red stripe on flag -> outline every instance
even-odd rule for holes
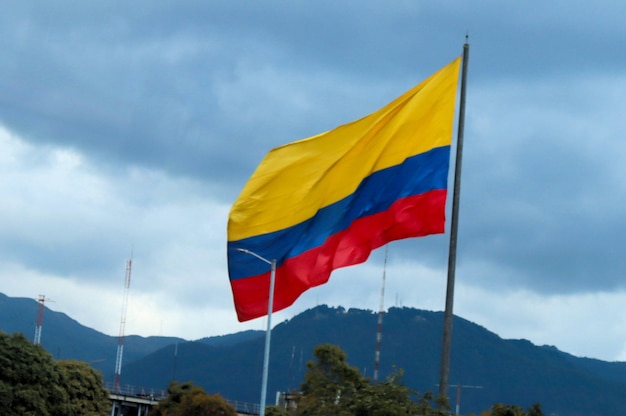
[[[279,311],[293,304],[301,294],[310,288],[326,283],[334,269],[362,263],[368,258],[372,250],[394,240],[444,233],[446,190],[435,190],[427,193],[398,200],[386,211],[354,221],[349,228],[328,238],[323,245],[308,251],[296,257],[285,260],[276,271],[274,303],[273,311]],[[239,321],[247,321],[267,314],[268,306],[270,271],[263,274],[231,281],[235,304]]]

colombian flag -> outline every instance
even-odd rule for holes
[[[268,310],[270,270],[268,264],[238,250],[248,250],[267,260],[276,260],[275,285],[273,311],[279,311],[291,305],[307,289],[326,283],[334,269],[364,262],[372,250],[395,240],[444,232],[447,183],[457,86],[461,59],[457,58],[432,76],[382,108],[367,116],[324,133],[279,147],[270,151],[254,172],[230,211],[228,225],[228,269],[238,320],[243,321],[266,315]]]

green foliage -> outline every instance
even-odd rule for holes
[[[302,395],[298,402],[297,414],[304,416],[348,415],[353,416],[398,416],[409,415],[432,416],[447,415],[446,411],[433,409],[432,405],[435,401],[431,393],[427,393],[416,401],[417,393],[405,385],[403,381],[403,371],[396,369],[383,383],[371,384],[368,379],[362,376],[358,370],[347,363],[345,352],[335,345],[327,344],[321,344],[314,349],[314,355],[317,361],[308,361],[307,366],[308,371],[301,387]]]
[[[417,414],[424,416],[438,416],[449,415],[449,408],[448,399],[444,397],[435,398],[432,392],[425,392],[423,396],[418,399],[418,410]]]
[[[40,347],[35,346],[21,334],[9,335],[0,332],[0,382],[2,394],[2,408],[7,410],[8,414],[17,414],[48,415],[61,414],[61,407],[67,398],[62,389],[57,388],[60,382],[60,375],[51,356]]]
[[[539,404],[535,404],[529,408],[527,412],[522,408],[515,405],[503,404],[495,404],[489,412],[482,413],[485,416],[544,416],[544,415]]]
[[[310,361],[306,364],[308,370],[301,388],[302,396],[298,405],[299,413],[306,416],[345,415],[351,415],[348,411],[352,406],[357,392],[364,387],[366,381],[361,375],[358,369],[349,365],[346,361],[346,354],[339,347],[329,344],[323,344],[314,348],[314,355],[318,361]]]
[[[533,404],[529,409],[528,407],[527,414],[529,416],[544,416],[544,414],[542,410],[540,405],[537,403]]]
[[[75,362],[67,363],[56,363],[51,355],[39,346],[35,346],[21,334],[8,335],[0,332],[0,414],[5,415],[69,416],[78,415],[107,415],[111,409],[106,391],[102,388],[102,378],[87,365]]]
[[[85,362],[73,360],[58,361],[59,370],[62,374],[62,386],[68,394],[68,415],[88,415],[92,416],[99,415],[107,415],[110,413],[111,403],[107,391],[102,388],[103,382],[102,375]]]
[[[267,406],[265,410],[265,415],[268,416],[289,416],[289,414],[286,410],[279,406],[271,405],[272,406]]]
[[[175,381],[170,383],[168,390],[168,397],[161,401],[149,412],[150,416],[237,416],[236,410],[229,404],[219,394],[211,395],[207,394],[201,387],[193,385],[191,382],[180,384]]]

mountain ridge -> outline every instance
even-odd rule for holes
[[[484,411],[496,402],[509,403],[527,407],[536,402],[541,404],[546,414],[577,416],[609,416],[626,414],[626,363],[605,361],[572,355],[552,346],[538,346],[525,339],[504,339],[485,328],[455,315],[450,374],[451,402],[455,401],[457,384],[475,386],[479,388],[462,390],[462,413]],[[264,331],[245,331],[237,333],[191,341],[173,337],[142,337],[131,335],[126,337],[122,383],[155,388],[166,388],[170,380],[193,381],[212,393],[219,393],[231,400],[255,402],[259,397],[263,361]],[[297,390],[306,372],[306,362],[312,358],[313,347],[322,343],[338,344],[346,353],[348,362],[368,377],[372,376],[376,341],[377,313],[367,310],[320,305],[275,325],[272,334],[268,403],[272,402],[274,392]],[[382,379],[396,367],[404,370],[404,383],[419,392],[437,391],[443,322],[443,312],[395,307],[384,313],[380,374]],[[117,339],[81,325],[63,313],[46,310],[42,344],[56,358],[72,358],[86,361],[102,372],[106,380],[112,380]],[[12,298],[0,293],[0,331],[34,333],[34,325],[38,304],[34,299]]]

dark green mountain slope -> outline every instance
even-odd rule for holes
[[[536,402],[541,403],[547,415],[619,416],[626,414],[626,363],[576,357],[549,346],[536,346],[525,340],[504,340],[482,327],[455,316],[450,379],[452,403],[456,400],[456,383],[480,387],[461,389],[461,413],[479,412],[498,402],[528,406]],[[189,342],[176,338],[126,336],[122,383],[151,388],[165,388],[171,379],[193,380],[212,393],[218,392],[228,399],[255,402],[259,402],[264,342],[264,331],[246,331],[239,333]],[[371,311],[318,306],[278,325],[273,329],[268,401],[273,403],[275,391],[298,389],[314,347],[322,343],[336,344],[346,351],[349,362],[370,378],[373,374],[377,315]],[[384,318],[380,373],[383,378],[396,366],[405,370],[405,383],[419,391],[437,391],[440,357],[443,313],[406,308],[390,308]],[[57,358],[84,360],[102,371],[107,381],[112,381],[118,337],[108,336],[81,325],[66,315],[46,309],[42,338],[43,346]],[[38,303],[33,299],[11,298],[0,293],[0,330],[8,333],[21,332],[31,339],[34,332]]]
[[[42,346],[47,350],[57,359],[76,359],[90,363],[93,367],[101,371],[107,381],[112,381],[114,372],[118,341],[118,337],[109,336],[82,325],[65,314],[45,308],[44,321],[41,338]],[[0,330],[6,333],[22,332],[28,339],[33,339],[39,304],[34,299],[24,298],[13,298],[0,293]],[[124,363],[130,362],[154,352],[168,345],[185,340],[171,337],[143,337],[130,335],[126,337],[124,343]]]
[[[243,342],[256,339],[265,335],[265,331],[253,330],[246,330],[238,333],[220,336],[208,337],[202,338],[197,341],[210,345],[215,346],[231,346]]]
[[[552,347],[538,347],[525,340],[504,340],[482,327],[455,316],[450,383],[481,387],[461,389],[461,408],[463,413],[479,412],[498,402],[527,406],[540,402],[547,414],[578,416],[609,416],[626,414],[626,385],[619,373],[624,363],[605,363],[573,357]],[[297,388],[303,377],[306,361],[311,358],[313,347],[321,343],[334,343],[346,351],[349,362],[371,378],[374,362],[377,314],[370,311],[319,306],[280,324],[273,330],[268,402],[272,402],[276,392]],[[172,368],[176,367],[176,378],[181,381],[192,380],[213,392],[217,392],[232,400],[259,402],[264,336],[237,344],[226,347],[209,346],[198,342],[179,345],[176,358],[173,348],[169,347],[128,365],[125,370],[128,381],[141,385],[165,386],[174,376]],[[395,366],[404,369],[406,383],[420,392],[437,390],[440,356],[443,313],[404,308],[392,308],[385,314],[380,372],[383,378]],[[456,386],[451,386],[452,403],[456,400]]]

